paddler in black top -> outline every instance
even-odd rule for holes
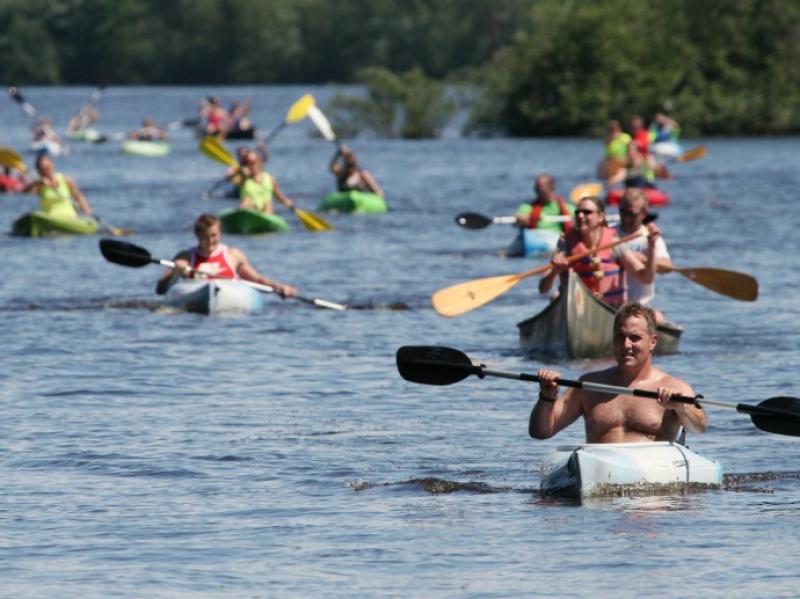
[[[355,153],[342,144],[332,158],[329,167],[331,172],[335,175],[337,182],[337,190],[341,192],[354,190],[374,193],[379,196],[384,197],[384,193],[375,180],[369,171],[360,168]]]
[[[660,441],[675,441],[681,427],[691,433],[703,433],[707,428],[707,419],[704,411],[695,405],[673,402],[669,399],[675,395],[694,396],[694,391],[688,383],[657,368],[652,363],[652,356],[658,339],[654,312],[649,308],[636,303],[623,307],[615,317],[613,339],[615,366],[583,375],[580,380],[603,384],[656,391],[659,396],[658,400],[620,395],[612,396],[571,387],[559,398],[558,372],[545,369],[539,370],[540,386],[538,399],[530,415],[529,435],[537,439],[548,439],[583,416],[587,443],[618,443]]]

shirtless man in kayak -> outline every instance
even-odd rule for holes
[[[707,420],[704,411],[697,406],[669,401],[673,395],[695,396],[692,387],[683,380],[669,375],[652,364],[652,357],[657,341],[655,318],[650,308],[634,303],[626,306],[617,313],[614,323],[614,356],[617,364],[607,369],[587,373],[579,380],[610,385],[655,390],[659,396],[658,400],[620,395],[614,396],[571,387],[559,398],[558,372],[544,369],[539,371],[540,385],[538,400],[531,413],[529,423],[529,436],[538,439],[548,439],[583,416],[587,443],[614,443],[660,441],[675,441],[681,427],[692,433],[706,432]]]
[[[221,243],[220,220],[213,214],[202,214],[195,222],[194,229],[198,242],[196,247],[178,253],[174,259],[177,268],[168,268],[161,276],[156,287],[156,293],[164,295],[180,276],[193,277],[195,271],[203,271],[213,278],[239,278],[275,288],[276,292],[283,298],[297,296],[297,289],[291,286],[264,277],[251,265],[243,251]]]

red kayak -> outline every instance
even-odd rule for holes
[[[658,189],[652,188],[642,188],[648,198],[649,206],[665,206],[669,204],[670,200],[669,196],[664,192]],[[624,193],[625,189],[615,189],[608,192],[606,200],[607,205],[617,206],[618,205]]]
[[[0,193],[16,193],[22,191],[23,185],[20,181],[11,176],[5,175],[0,175]]]

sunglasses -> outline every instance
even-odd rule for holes
[[[637,217],[643,214],[648,214],[644,211],[640,212],[634,212],[630,210],[626,209],[621,209],[620,208],[619,213],[621,217]]]
[[[576,209],[574,213],[576,216],[580,214],[582,214],[586,216],[597,213],[598,212],[594,210],[582,209]]]

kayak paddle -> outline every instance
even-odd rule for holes
[[[0,147],[0,166],[7,167],[18,171],[23,174],[27,171],[27,167],[22,157],[18,153],[11,149],[6,147]]]
[[[512,275],[503,275],[472,280],[454,285],[435,292],[431,298],[434,309],[440,316],[451,317],[459,316],[489,302],[511,289],[518,283],[527,278],[550,271],[552,265],[549,263],[537,268]],[[567,258],[568,263],[572,263],[596,252],[608,249],[633,240],[641,236],[640,231],[594,249],[571,256]]]
[[[30,103],[26,101],[24,97],[20,91],[16,86],[12,86],[8,88],[9,96],[17,103],[21,106],[21,107],[30,117],[34,117],[36,114],[36,110]]]
[[[137,268],[152,264],[160,264],[169,268],[176,268],[175,262],[169,260],[154,258],[146,249],[128,242],[111,239],[101,239],[99,243],[100,250],[105,259],[110,262],[124,266]],[[345,305],[325,300],[300,296],[294,296],[295,299],[323,308],[339,311],[344,311],[349,308]],[[269,285],[265,285],[242,279],[237,279],[240,283],[265,293],[276,293],[276,289]]]
[[[489,217],[477,212],[466,212],[458,214],[455,218],[456,224],[464,228],[472,230],[478,230],[483,229],[493,224],[510,225],[517,224],[516,216],[505,216]],[[574,217],[565,215],[544,215],[539,219],[544,222],[571,222]],[[644,224],[657,220],[657,213],[648,213],[644,219]],[[619,216],[615,214],[606,215],[606,221],[615,221],[619,220]]]
[[[240,165],[223,144],[215,136],[206,136],[201,141],[199,145],[200,151],[211,159],[226,165],[226,166],[239,168]],[[298,219],[308,230],[315,231],[328,231],[333,230],[333,226],[319,216],[292,206],[290,209]],[[219,186],[215,183],[212,190]]]
[[[114,236],[130,236],[134,234],[134,231],[128,229],[116,227],[108,223],[96,215],[91,215],[100,225],[102,229],[106,231],[110,234]]]
[[[679,163],[691,161],[701,158],[707,154],[707,145],[704,144],[691,149],[676,157],[674,161]]]
[[[659,273],[677,272],[689,280],[719,294],[741,301],[756,301],[758,294],[758,281],[753,277],[745,273],[722,269],[706,267],[687,267],[681,268],[659,264],[657,269]]]
[[[569,195],[571,201],[576,204],[585,197],[599,197],[603,191],[603,184],[598,182],[592,182],[579,185],[572,189]]]
[[[301,121],[308,115],[309,108],[315,104],[315,100],[311,94],[305,94],[291,105],[284,120],[271,131],[266,136],[265,140],[268,144],[286,125]]]
[[[316,105],[312,105],[307,108],[307,115],[309,118],[315,125],[325,139],[333,143],[338,147],[341,147],[341,143],[337,138],[328,119]]]
[[[396,352],[396,361],[399,373],[404,379],[415,383],[444,386],[459,382],[474,374],[482,379],[489,376],[532,382],[538,382],[540,378],[536,374],[502,372],[488,369],[482,364],[474,364],[466,354],[454,348],[432,346],[402,346]],[[770,398],[756,405],[709,400],[700,395],[694,397],[682,396],[673,397],[672,401],[701,406],[710,406],[733,409],[741,413],[748,414],[756,427],[767,432],[791,436],[800,436],[800,398],[780,396]],[[615,386],[585,381],[557,379],[559,385],[612,395],[624,395],[640,397],[658,398],[657,392],[641,389]]]

